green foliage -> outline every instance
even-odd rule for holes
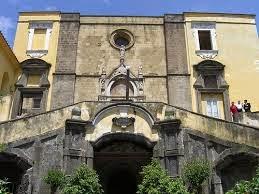
[[[199,191],[203,182],[210,176],[211,168],[210,169],[210,164],[207,160],[201,159],[193,159],[185,164],[183,168],[183,177],[185,182],[189,185],[189,189],[190,191],[195,193],[199,193]]]
[[[258,166],[256,176],[250,181],[245,181],[243,180],[236,184],[234,188],[233,189],[233,190],[227,192],[226,194],[258,194],[259,192],[259,168]]]
[[[48,171],[47,175],[43,177],[43,180],[48,184],[51,186],[51,191],[52,193],[56,191],[58,188],[62,188],[62,186],[65,182],[65,174],[60,170],[56,169],[52,169]]]
[[[1,143],[0,144],[0,153],[5,151],[7,146],[5,145],[7,144]]]
[[[182,180],[180,179],[172,179],[168,176],[166,172],[160,165],[158,161],[153,160],[150,165],[144,166],[144,167],[141,173],[143,177],[142,184],[138,185],[138,189],[137,194],[188,194],[188,193]]]
[[[63,189],[63,194],[101,194],[104,192],[103,191],[99,182],[99,180],[98,176],[94,170],[88,168],[86,164],[84,164],[80,166],[76,171],[69,179]]]
[[[7,190],[7,184],[8,184],[6,180],[1,180],[0,178],[0,194],[10,194]]]

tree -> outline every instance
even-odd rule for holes
[[[101,194],[104,192],[103,191],[99,182],[99,178],[95,171],[89,168],[88,168],[86,164],[82,164],[78,169],[76,169],[75,173],[71,175],[63,189],[63,194]]]
[[[138,185],[138,189],[137,194],[188,194],[188,193],[182,180],[178,178],[176,179],[171,179],[166,172],[161,166],[158,161],[154,160],[148,165],[143,167],[141,174],[143,177],[142,184]]]
[[[183,168],[183,178],[185,182],[185,183],[189,185],[189,191],[195,193],[200,193],[202,184],[210,175],[211,170],[210,165],[210,164],[207,160],[201,159],[194,159],[186,163],[185,164]]]
[[[62,188],[63,183],[64,185],[65,179],[65,175],[61,170],[53,169],[51,170],[49,170],[47,174],[43,179],[46,183],[50,185],[51,190],[51,194],[54,194],[57,190],[58,188]]]

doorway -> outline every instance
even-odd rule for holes
[[[141,181],[140,171],[141,171],[143,166],[148,164],[151,160],[152,154],[152,149],[138,143],[133,142],[125,140],[113,140],[113,141],[106,143],[99,148],[95,149],[94,156],[94,167],[98,174],[105,194],[135,194],[137,190],[137,186]]]

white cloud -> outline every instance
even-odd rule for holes
[[[15,28],[15,26],[11,18],[3,16],[0,16],[0,29],[5,36],[7,36],[9,31],[10,30],[14,28]]]
[[[49,6],[48,8],[47,6],[45,10],[48,11],[56,11],[57,9],[57,7],[53,6]]]

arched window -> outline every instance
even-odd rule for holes
[[[10,87],[9,80],[9,76],[7,72],[4,72],[4,74],[2,80],[1,87],[1,91],[6,92],[8,92],[10,88],[8,87]]]
[[[128,82],[124,79],[121,79],[119,80],[114,83],[113,84],[110,91],[110,95],[116,97],[121,97],[126,95],[126,93],[127,83],[129,86],[129,96],[133,96],[134,94],[134,90],[130,82]]]

